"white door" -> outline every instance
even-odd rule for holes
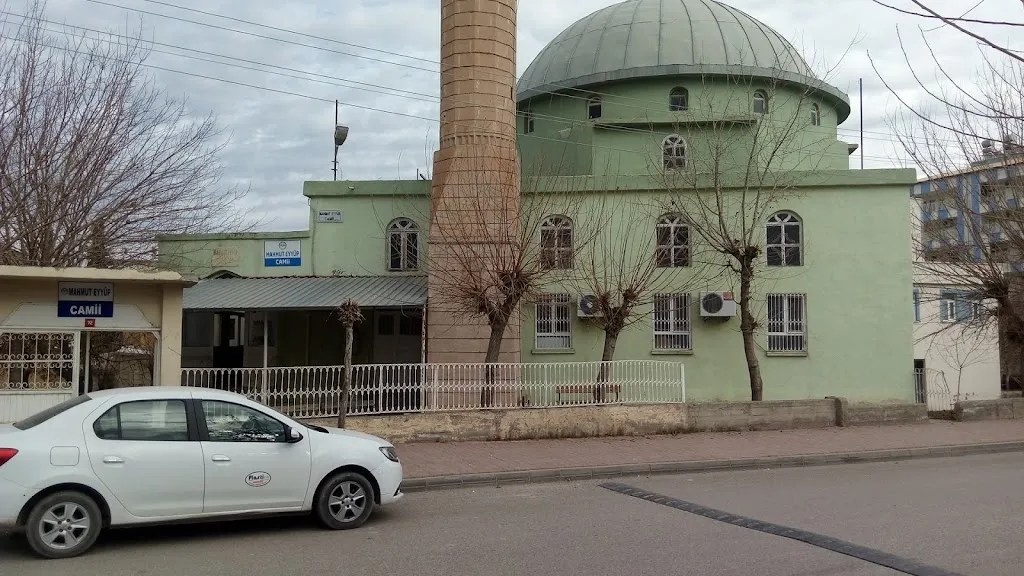
[[[234,512],[300,508],[305,498],[311,474],[310,440],[308,436],[297,442],[287,442],[286,424],[265,413],[243,405],[224,401],[201,400],[199,415],[204,421],[208,439],[201,442],[205,463],[206,488],[204,502],[204,513]]]
[[[86,419],[84,432],[91,465],[97,476],[130,514],[142,518],[198,514],[202,512],[205,476],[202,449],[198,440],[190,440],[186,414],[186,402],[182,399],[124,401],[108,409],[98,417]]]

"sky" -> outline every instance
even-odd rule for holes
[[[301,230],[307,228],[308,204],[302,193],[303,181],[332,179],[334,100],[340,100],[340,123],[350,126],[350,134],[339,155],[339,179],[413,179],[419,171],[429,173],[432,151],[436,148],[439,82],[440,0],[48,0],[46,15],[54,32],[69,31],[65,26],[121,33],[140,29],[154,50],[146,61],[154,80],[172,96],[186,98],[197,118],[214,112],[229,139],[223,155],[223,185],[240,185],[251,190],[238,208],[248,210],[262,230]],[[883,83],[883,79],[908,103],[925,100],[907,65],[897,28],[915,73],[929,84],[937,78],[936,67],[921,36],[923,31],[947,72],[959,82],[969,82],[982,57],[974,41],[938,24],[894,12],[869,0],[727,0],[731,4],[774,28],[796,45],[816,70],[833,69],[829,82],[849,94],[854,113],[840,128],[840,139],[856,143],[860,124],[858,78],[864,81],[865,168],[904,166],[906,154],[892,141],[889,119],[900,112],[900,102]],[[547,42],[578,19],[619,0],[520,0],[518,16],[518,73],[522,73]],[[1006,19],[1021,12],[1019,0],[928,0],[930,5],[949,14],[969,12],[972,18]],[[26,12],[22,0],[0,2],[10,23]],[[914,8],[910,0],[888,0],[897,7]],[[856,153],[850,163],[859,167],[860,157]]]

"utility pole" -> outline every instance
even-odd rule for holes
[[[337,158],[339,146],[336,143],[334,147],[333,173],[333,180],[337,182],[338,162]],[[337,99],[335,102],[335,126],[339,125],[338,124],[339,116],[339,102]]]

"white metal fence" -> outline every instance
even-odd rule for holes
[[[432,411],[448,411],[626,403],[679,403],[685,401],[685,377],[682,363],[651,361],[614,361],[605,363],[590,362],[518,364],[395,364],[354,366],[347,414],[356,415]],[[188,368],[182,369],[182,385],[225,390],[246,395],[295,418],[335,417],[338,413],[343,366],[226,369]]]

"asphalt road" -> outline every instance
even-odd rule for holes
[[[37,561],[15,537],[0,534],[0,575],[52,575],[58,570],[78,576],[159,575],[433,575],[458,576],[499,575],[556,575],[617,576],[684,574],[688,576],[732,575],[785,576],[836,575],[862,576],[898,574],[890,569],[792,540],[732,525],[600,488],[597,481],[412,493],[401,503],[380,512],[362,529],[345,532],[324,531],[304,517],[197,526],[110,531],[86,556],[64,561]],[[1024,562],[1024,501],[1018,496],[1024,473],[1024,453],[901,462],[613,479],[618,482],[733,513],[816,532],[967,575],[1018,575]]]

